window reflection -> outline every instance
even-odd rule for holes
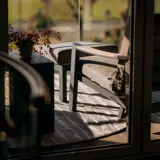
[[[109,44],[116,44],[119,46],[123,46],[120,50],[120,52],[128,54],[130,36],[124,37],[123,36],[126,31],[126,26],[128,19],[128,12],[129,0],[83,0],[13,0],[9,0],[9,22],[17,31],[22,30],[44,30],[48,28],[59,31],[61,35],[62,39],[59,43],[66,42],[71,42],[79,40],[98,42]],[[106,146],[124,144],[128,143],[128,134],[126,130],[127,125],[126,120],[118,121],[118,112],[120,107],[116,102],[107,99],[95,91],[81,83],[80,88],[78,102],[79,108],[79,113],[69,112],[68,103],[63,103],[59,101],[59,75],[55,73],[55,105],[56,123],[57,127],[53,135],[43,135],[42,146],[62,146],[62,148],[70,149],[77,148],[86,147],[108,145]],[[124,94],[123,97],[119,94],[122,101],[128,105],[129,85],[130,65],[125,60],[126,65],[124,66],[124,61],[119,66],[127,67],[127,84],[121,87]],[[51,42],[55,44],[59,42],[55,39],[51,37]],[[80,142],[85,142],[78,145],[73,143]],[[69,85],[69,75],[67,75],[67,81]],[[124,93],[124,87],[126,87],[127,93]],[[101,58],[102,62],[105,59]],[[120,43],[123,38],[122,44]],[[88,140],[94,140],[89,142]],[[121,76],[124,81],[123,77]]]

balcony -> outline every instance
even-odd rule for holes
[[[4,81],[4,85],[0,80],[0,85],[3,86],[0,95],[1,102],[3,98],[3,87],[5,95],[5,106],[2,113],[0,127],[0,158],[9,159],[54,159],[52,158],[88,159],[119,158],[156,156],[159,152],[160,128],[159,91],[159,57],[157,53],[159,52],[159,23],[155,17],[153,21],[153,15],[159,15],[160,8],[158,1],[151,2],[147,0],[143,2],[122,0],[116,0],[116,3],[111,0],[86,0],[68,1],[57,0],[37,1],[33,2],[30,0],[18,1],[12,2],[11,0],[8,2],[9,8],[9,22],[17,32],[24,30],[28,32],[48,29],[59,31],[62,38],[59,42],[53,35],[50,36],[51,44],[50,50],[47,50],[47,54],[40,55],[39,52],[34,52],[30,62],[25,63],[19,57],[16,45],[13,45],[13,50],[6,55],[0,56],[0,66],[2,63],[2,75],[0,69],[0,75]],[[104,67],[108,65],[104,64],[106,57],[105,52],[116,53],[112,51],[115,45],[119,45],[118,55],[107,54],[114,62],[107,68],[116,66],[119,69],[128,66],[125,70],[125,88],[124,94],[117,94],[114,89],[114,94],[107,95],[106,86],[106,82],[110,82],[111,70],[103,71]],[[127,22],[130,17],[130,36],[126,35]],[[79,58],[79,51],[91,55],[86,58],[86,55]],[[124,116],[120,118],[121,108],[125,108],[125,112]],[[127,37],[130,43],[123,44],[123,37]],[[127,55],[120,54],[125,52],[126,45],[128,48]],[[32,93],[37,86],[36,98]],[[89,80],[93,81],[96,85],[86,81],[87,75]],[[12,66],[10,62],[14,63],[22,69]],[[78,91],[76,94],[76,84],[78,80]],[[132,13],[128,12],[129,5],[132,9]],[[139,6],[145,6],[140,12]],[[101,72],[105,75],[104,81]],[[77,109],[73,108],[76,102]],[[111,49],[105,49],[111,45]],[[40,95],[42,90],[45,94]],[[95,90],[97,84],[100,86]],[[49,102],[44,101],[45,97]],[[3,61],[4,56],[7,61]],[[4,31],[6,27],[2,27]],[[102,56],[101,60],[98,56]],[[125,62],[129,60],[129,64]],[[27,72],[27,76],[23,73]],[[87,64],[82,61],[87,61]],[[91,66],[92,70],[88,69]]]

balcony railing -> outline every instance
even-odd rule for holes
[[[45,104],[50,103],[50,96],[47,85],[45,83],[39,74],[30,66],[24,62],[14,60],[7,55],[7,53],[1,52],[0,53],[0,63],[1,67],[7,67],[12,69],[20,73],[21,76],[28,82],[30,89],[30,104],[35,107],[37,113],[36,114],[36,118],[37,124],[34,129],[37,134],[35,138],[36,138],[36,151],[37,159],[40,155],[40,151],[39,153],[40,145],[40,140],[41,136],[39,130],[39,122],[38,124],[39,118],[39,114],[38,109],[41,107],[45,107]],[[6,159],[7,155],[7,149],[6,145],[7,141],[7,136],[12,134],[13,132],[14,134],[14,127],[12,128],[7,121],[5,117],[5,106],[0,106],[0,159]]]

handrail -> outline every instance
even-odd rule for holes
[[[48,103],[49,103],[51,99],[50,98],[49,90],[47,86],[40,75],[29,65],[23,61],[17,61],[8,56],[7,53],[0,51],[0,62],[4,64],[4,65],[6,64],[11,67],[13,68],[21,74],[28,82],[31,88],[31,99],[35,99],[40,97],[44,97],[45,102]]]
[[[40,107],[46,104],[50,103],[51,99],[49,91],[49,89],[42,78],[41,77],[33,68],[26,63],[22,61],[17,61],[8,56],[8,54],[2,51],[0,51],[0,64],[2,67],[6,65],[10,67],[20,73],[26,80],[29,83],[31,91],[30,94],[30,99],[32,104],[36,107]],[[5,119],[4,106],[0,106],[1,107],[0,116],[0,125],[3,125],[1,126],[0,127],[0,159],[4,159],[6,158],[5,153],[7,133],[8,134],[7,128],[12,130],[12,129],[8,124]],[[39,126],[40,128],[39,119],[39,111],[37,114],[37,125],[35,128],[36,130],[38,135],[36,137],[36,153],[37,157],[40,157],[40,139],[41,135],[39,132]]]

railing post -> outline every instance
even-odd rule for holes
[[[1,17],[0,33],[1,38],[0,39],[0,49],[1,51],[5,51],[7,54],[8,50],[8,1],[4,0],[1,0],[0,3],[1,8],[0,11],[0,15],[4,16],[3,17],[2,19]]]
[[[35,159],[37,160],[41,160],[41,153],[42,155],[41,150],[41,142],[42,130],[40,120],[41,122],[41,117],[43,113],[43,109],[45,106],[44,98],[42,97],[38,97],[40,98],[35,99],[33,103],[36,108],[37,108],[36,119],[36,125],[35,132],[36,138],[35,136],[36,144],[36,155]]]

